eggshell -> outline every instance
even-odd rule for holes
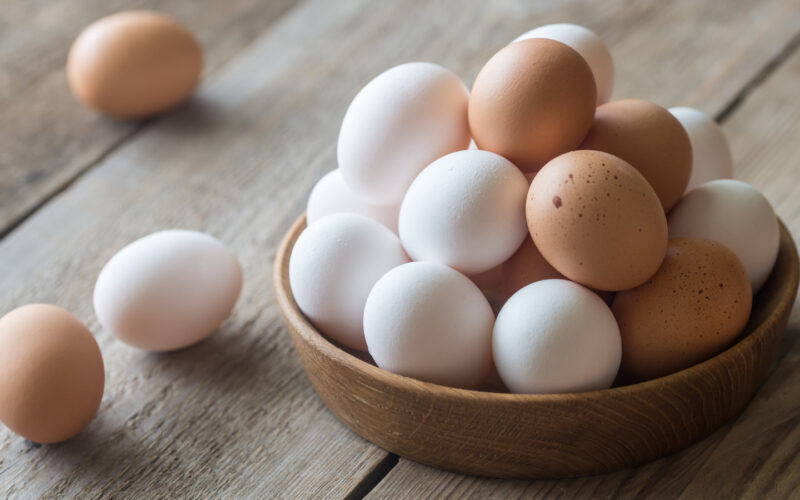
[[[619,157],[631,164],[646,178],[657,194],[666,212],[670,210],[684,193],[691,174],[692,164],[692,148],[688,135],[679,121],[666,109],[651,102],[635,99],[626,99],[607,103],[597,108],[593,124],[580,148],[603,151]]]
[[[395,268],[379,279],[370,293],[364,311],[364,330],[369,351],[379,367],[392,372],[426,381],[454,387],[476,388],[488,375],[491,365],[491,338],[494,316],[488,302],[476,285],[465,276],[447,266],[431,262],[413,262]]]
[[[546,279],[561,279],[565,277],[549,264],[539,251],[531,237],[527,236],[516,252],[502,265],[501,288],[500,300],[504,302],[520,289],[529,284]]]
[[[320,179],[311,191],[308,201],[306,219],[309,225],[314,223],[323,217],[336,213],[353,213],[365,216],[375,220],[397,234],[398,228],[399,204],[383,206],[370,204],[357,197],[348,187],[342,178],[340,170],[335,169]]]
[[[88,328],[77,318],[65,310],[55,306],[43,304],[32,304],[17,308],[0,318],[0,420],[13,431],[27,439],[39,443],[55,443],[74,437],[94,418],[102,399],[105,378],[103,359],[97,343]]]
[[[392,268],[408,262],[397,236],[385,227],[372,219],[360,215],[342,213],[324,217],[304,230],[294,245],[289,264],[289,274],[291,289],[298,307],[317,328],[334,340],[350,348],[366,350],[367,345],[364,339],[363,322],[364,306],[370,291],[378,279]]]
[[[420,173],[409,188],[401,206],[399,218],[399,235],[402,243],[411,259],[432,261],[448,265],[466,274],[481,273],[501,263],[510,257],[521,244],[526,234],[524,207],[528,183],[523,174],[508,160],[491,152],[475,150],[466,150],[449,154],[433,162]]]
[[[514,393],[562,393],[598,390],[610,387],[618,371],[621,353],[620,333],[613,315],[603,300],[590,290],[568,280],[553,279],[534,282],[516,292],[502,308],[495,323],[492,342],[494,362],[505,385]]]
[[[721,127],[709,116],[697,109],[686,107],[673,107],[668,110],[683,126],[690,140],[693,155],[691,176],[686,188],[686,192],[714,179],[733,178],[733,162],[730,147]]]
[[[563,23],[544,25],[531,30],[516,38],[513,42],[534,38],[548,38],[566,44],[580,54],[588,64],[593,74],[597,90],[597,106],[609,101],[613,89],[614,77],[614,70],[613,61],[609,49],[603,41],[597,34],[585,27],[573,24]]]
[[[338,162],[345,182],[358,196],[371,203],[381,205],[399,204],[408,187],[419,172],[434,160],[446,154],[467,148],[470,141],[467,117],[468,89],[456,74],[442,67],[431,63],[416,62],[396,66],[375,77],[357,94],[345,114],[338,140]]]
[[[768,278],[777,257],[780,238],[779,223],[768,199],[755,188],[746,183],[736,180],[722,179],[709,182],[687,193],[670,213],[668,220],[670,237],[692,236],[706,238],[720,242],[735,253],[744,265],[748,273],[754,294],[759,291]]]
[[[732,344],[745,326],[751,311],[752,296],[746,270],[735,254],[719,243],[699,238],[678,238],[670,240],[664,262],[655,275],[644,284],[636,288],[618,293],[614,299],[613,310],[621,331],[623,351],[622,370],[631,380],[642,380],[654,378],[687,368],[716,354]]]
[[[231,314],[242,288],[242,271],[236,256],[218,240],[204,233],[186,230],[167,230],[150,234],[131,243],[115,254],[102,269],[94,288],[94,308],[101,325],[122,341],[134,347],[151,351],[167,351],[183,348],[206,338]]]
[[[175,106],[189,97],[199,82],[203,66],[202,49],[192,33],[172,19],[160,13],[147,11],[126,11],[107,16],[89,25],[77,38],[70,49],[67,64],[67,76],[70,87],[77,99],[86,105],[109,115],[122,118],[139,118],[162,112]]]
[[[536,246],[547,261],[557,270],[570,279],[595,289],[611,291],[622,290],[639,285],[652,276],[660,265],[666,250],[668,234],[665,215],[656,194],[641,174],[624,160],[603,152],[580,150],[560,155],[542,168],[533,180],[528,195],[526,210],[528,226]]]
[[[524,171],[534,171],[559,154],[575,149],[582,141],[592,124],[597,94],[591,69],[583,58],[574,50],[562,43],[550,39],[536,38],[510,44],[494,55],[481,70],[473,86],[469,102],[469,124],[472,135],[479,149],[491,151],[504,156]]]

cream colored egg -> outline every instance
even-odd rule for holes
[[[364,311],[364,330],[369,352],[379,367],[403,375],[448,386],[471,388],[478,386],[488,375],[491,365],[491,335],[494,316],[488,301],[470,279],[447,266],[431,262],[413,262],[395,268],[378,280],[368,297]]]
[[[682,124],[690,140],[692,151],[692,169],[686,192],[712,180],[729,178],[733,178],[733,162],[730,147],[721,127],[709,116],[697,109],[686,107],[674,107],[667,110]]]
[[[484,272],[508,259],[519,247],[526,235],[525,205],[528,183],[521,171],[505,158],[487,151],[466,150],[449,154],[433,162],[418,175],[407,192],[400,209],[399,234],[404,247],[412,259],[442,263],[470,275]]]
[[[231,314],[242,288],[242,269],[234,253],[218,240],[204,233],[186,230],[167,230],[151,234],[133,242],[116,253],[103,268],[97,280],[94,291],[94,308],[100,323],[116,337],[129,345],[151,351],[169,351],[189,346],[207,337]]]
[[[364,339],[363,322],[364,305],[375,282],[384,274],[395,267],[409,262],[396,235],[374,220],[357,214],[341,213],[324,217],[304,230],[294,245],[289,264],[289,279],[294,298],[299,308],[317,328],[332,339],[353,349],[366,350],[367,346]]]
[[[375,205],[358,198],[343,180],[339,169],[334,169],[319,180],[310,193],[307,206],[306,218],[309,225],[314,223],[323,217],[336,213],[356,213],[374,219],[396,233],[398,224],[399,204],[389,205]]]
[[[471,139],[467,119],[468,89],[456,74],[436,64],[415,62],[393,67],[370,81],[356,96],[346,112],[339,135],[337,150],[338,162],[345,182],[358,196],[371,203],[381,205],[398,204],[402,199],[406,190],[418,173],[434,160],[446,154],[467,148]]]
[[[504,383],[514,393],[561,393],[597,390],[610,387],[619,369],[621,357],[621,338],[617,323],[610,309],[600,297],[589,289],[567,280],[552,279],[535,282],[521,289],[508,300],[499,313],[494,327],[493,342],[494,363]]]

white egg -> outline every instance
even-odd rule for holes
[[[345,114],[338,140],[338,162],[345,182],[358,195],[371,203],[382,205],[398,204],[402,199],[406,190],[418,173],[433,160],[448,153],[466,148],[470,141],[467,117],[468,89],[456,74],[442,67],[431,63],[416,62],[396,66],[379,75],[371,81],[357,94]]]
[[[754,294],[761,288],[769,276],[778,254],[780,238],[779,224],[773,209],[767,198],[755,188],[741,181],[726,179],[722,179],[709,182],[685,194],[668,215],[669,238],[692,236],[710,239],[725,245],[739,257],[748,272]]]
[[[200,341],[212,333],[232,312],[242,287],[242,269],[234,253],[218,240],[204,233],[186,230],[167,230],[154,233],[132,242],[114,255],[103,268],[96,282],[93,297],[95,311],[101,325],[119,339],[132,346],[151,351],[165,351],[183,348]]]
[[[307,224],[311,225],[323,217],[336,213],[356,213],[374,219],[396,233],[398,224],[399,204],[384,206],[370,204],[357,197],[348,187],[342,177],[339,169],[335,169],[320,179],[311,191],[308,201],[306,216]]]
[[[375,285],[369,295],[364,312],[364,330],[369,351],[378,366],[392,372],[426,381],[454,387],[475,388],[488,376],[491,365],[491,335],[494,315],[488,302],[476,285],[465,276],[446,266],[430,262],[414,262],[400,266],[385,274]]]
[[[600,297],[589,289],[568,280],[552,279],[535,282],[522,288],[509,299],[498,314],[493,333],[493,352],[495,365],[503,381],[512,392],[537,394],[579,392],[609,388],[616,377],[621,359],[621,338],[617,323],[610,309]]]
[[[399,220],[399,233],[403,246],[413,260],[425,260],[445,264],[470,275],[484,272],[508,259],[520,245],[528,233],[525,216],[525,200],[529,185],[523,173],[509,161],[494,153],[478,150],[466,150],[449,154],[433,162],[420,173],[409,188],[401,206]]]
[[[614,78],[614,69],[613,60],[607,46],[599,36],[587,28],[575,24],[559,23],[539,27],[525,33],[517,38],[513,42],[534,38],[546,38],[560,42],[570,47],[581,55],[587,62],[595,78],[597,90],[597,106],[609,101],[613,90]]]
[[[699,110],[687,107],[673,107],[668,110],[683,126],[689,137],[692,148],[693,159],[691,176],[685,192],[687,192],[711,180],[733,178],[733,163],[730,147],[721,127],[709,116]]]
[[[396,235],[375,220],[356,214],[334,214],[323,218],[304,230],[294,245],[289,264],[290,284],[294,298],[299,308],[318,329],[334,340],[348,347],[366,351],[363,328],[364,305],[370,290],[379,278],[391,269],[409,261]]]

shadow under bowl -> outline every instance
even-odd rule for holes
[[[411,460],[450,471],[483,476],[517,478],[554,478],[598,474],[636,466],[675,452],[703,438],[741,411],[763,382],[790,315],[798,286],[798,254],[791,236],[782,222],[779,256],[769,279],[754,300],[750,319],[737,344],[705,362],[673,374],[645,382],[603,390],[571,394],[531,395],[483,392],[446,387],[390,373],[345,352],[319,333],[298,309],[291,292],[288,274],[289,257],[296,240],[306,225],[304,215],[295,222],[283,240],[276,257],[274,275],[276,295],[294,345],[310,381],[331,412],[349,428],[376,445]]]

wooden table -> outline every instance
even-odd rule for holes
[[[691,449],[638,468],[598,477],[548,481],[508,481],[473,478],[431,469],[387,453],[346,429],[322,406],[301,369],[273,299],[271,264],[280,238],[303,207],[310,188],[323,173],[335,167],[335,143],[343,112],[358,89],[372,77],[392,65],[412,60],[433,61],[455,70],[470,84],[483,63],[508,41],[532,27],[556,21],[576,22],[594,29],[609,43],[617,65],[615,97],[642,97],[667,105],[693,105],[720,119],[733,147],[737,176],[761,189],[796,236],[800,230],[800,0],[704,2],[546,1],[400,1],[176,0],[53,0],[46,2],[4,0],[0,14],[0,312],[31,302],[51,302],[73,311],[96,333],[107,365],[107,385],[99,415],[79,437],[59,445],[38,446],[0,429],[0,497],[150,498],[155,497],[346,497],[355,498],[498,497],[752,498],[800,496],[800,310],[796,307],[768,380],[740,417]],[[245,288],[233,316],[208,341],[174,354],[149,354],[124,346],[100,328],[92,309],[92,289],[98,272],[109,257],[128,242],[153,231],[177,227],[207,231],[234,247],[245,269]],[[131,5],[168,11],[196,32],[206,48],[207,66],[202,87],[187,106],[140,124],[102,118],[73,101],[63,73],[67,48],[80,29],[96,18]]]

